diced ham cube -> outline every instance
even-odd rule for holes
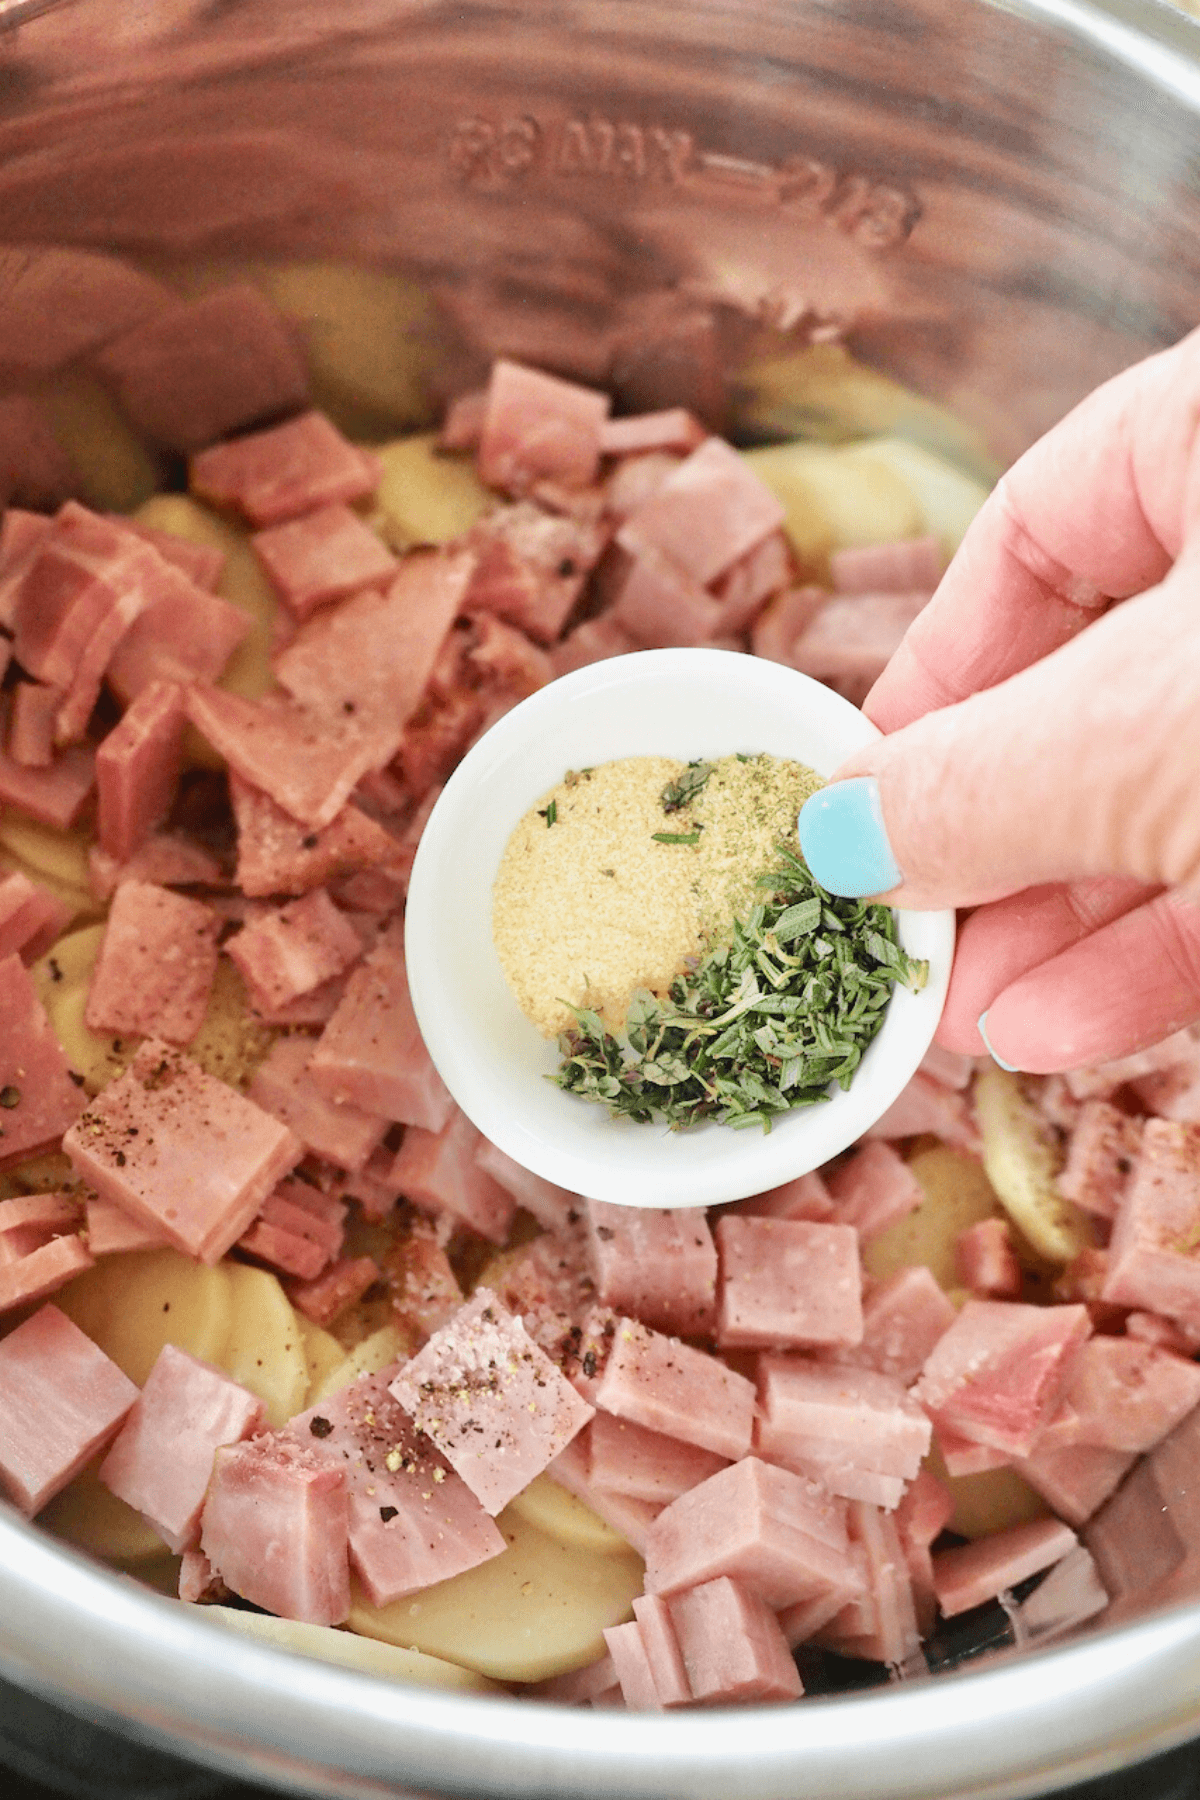
[[[592,1416],[593,1408],[584,1402],[526,1332],[520,1320],[505,1312],[489,1289],[483,1288],[401,1371],[388,1390],[449,1461],[489,1513],[496,1514],[566,1447]]]
[[[316,608],[366,588],[383,586],[395,573],[399,563],[378,535],[342,502],[317,509],[254,534],[251,541],[256,555],[277,592],[295,618],[305,620]]]
[[[152,681],[218,681],[234,652],[247,637],[252,625],[247,612],[197,585],[180,571],[168,566],[157,569],[148,584],[149,600],[113,651],[104,674],[107,684],[124,704],[130,704]]]
[[[330,1626],[344,1621],[350,1609],[348,1552],[349,1496],[344,1473],[311,1449],[281,1434],[272,1434],[217,1450],[201,1521],[200,1548],[230,1590],[277,1616]]]
[[[13,690],[8,732],[7,751],[13,761],[24,767],[47,768],[53,763],[55,724],[61,699],[61,690],[36,682],[19,681]],[[3,648],[7,659],[7,641]]]
[[[660,1514],[646,1533],[646,1592],[668,1595],[726,1575],[741,1582],[775,1610],[829,1591],[846,1592],[858,1585],[849,1557],[845,1502],[834,1499],[820,1485],[749,1455],[683,1494]]]
[[[1184,1029],[1174,1033],[1157,1044],[1118,1059],[1066,1072],[1065,1079],[1071,1094],[1080,1101],[1094,1097],[1108,1098],[1121,1086],[1142,1081],[1157,1075],[1171,1075],[1183,1071],[1188,1075],[1195,1070],[1199,1046],[1190,1030]]]
[[[226,946],[227,952],[244,977],[253,1002],[267,1009],[281,1006],[339,975],[361,957],[362,941],[344,914],[340,912],[323,889],[317,889],[300,899],[252,919]]]
[[[650,451],[624,457],[616,464],[604,483],[606,510],[620,523],[634,512],[658,490],[695,446],[689,446],[687,453]],[[618,550],[618,557],[628,560],[625,552]]]
[[[837,549],[830,555],[830,577],[835,591],[846,594],[933,592],[941,578],[945,560],[939,539],[931,534],[910,539]]]
[[[90,745],[74,744],[55,756],[51,766],[44,768],[23,766],[6,753],[0,752],[0,803],[8,803],[40,823],[66,830],[74,823],[94,785],[95,777],[95,752]],[[3,732],[7,708],[0,702],[0,736]]]
[[[214,1265],[247,1228],[267,1195],[301,1158],[303,1145],[286,1127],[226,1084],[210,1076],[165,1043],[147,1039],[124,1074],[98,1095],[64,1138],[63,1147],[82,1176],[101,1195],[148,1224],[161,1228],[178,1249]]]
[[[509,1193],[495,1182],[475,1160],[480,1135],[464,1114],[455,1107],[446,1125],[436,1133],[409,1124],[392,1168],[392,1179],[399,1191],[417,1205],[451,1217],[499,1245],[506,1241],[515,1206]]]
[[[479,388],[457,396],[449,402],[443,418],[438,438],[438,448],[451,451],[475,451],[482,435],[483,423],[488,403],[488,390]]]
[[[102,851],[123,863],[131,858],[170,809],[179,775],[185,719],[183,689],[174,683],[154,682],[145,687],[98,749],[95,765],[98,805],[98,834]]]
[[[660,553],[649,547],[633,558],[608,616],[641,647],[695,646],[710,643],[724,629],[721,605],[702,585]]]
[[[925,1638],[933,1631],[936,1619],[936,1607],[931,1546],[954,1516],[955,1500],[949,1489],[926,1468],[922,1468],[904,1494],[894,1514],[896,1528],[906,1561],[920,1633]]]
[[[598,1410],[588,1433],[589,1479],[599,1488],[634,1499],[664,1505],[726,1466],[726,1459],[711,1452]]]
[[[796,1699],[804,1690],[786,1640],[773,1612],[756,1594],[726,1576],[674,1595],[668,1605],[694,1700],[700,1704],[727,1704]]]
[[[737,1204],[737,1215],[820,1222],[829,1222],[834,1212],[833,1202],[822,1176],[814,1171]]]
[[[936,1433],[938,1448],[947,1472],[952,1478],[983,1473],[1010,1466],[1014,1459],[1008,1451],[992,1447],[963,1436],[945,1424],[939,1423]]]
[[[725,633],[742,633],[748,630],[771,597],[788,586],[794,575],[794,561],[789,542],[783,532],[773,532],[731,566],[714,586],[713,590],[721,604],[721,630]]]
[[[81,1223],[80,1202],[74,1194],[36,1192],[0,1200],[0,1269],[6,1268],[66,1233],[75,1233]]]
[[[897,1139],[928,1134],[936,1135],[945,1143],[977,1155],[981,1146],[979,1134],[966,1094],[949,1089],[938,1080],[919,1069],[897,1098],[864,1135],[869,1139]]]
[[[844,1654],[883,1662],[901,1670],[921,1654],[914,1594],[903,1547],[894,1517],[873,1505],[853,1500],[848,1507],[848,1525],[856,1547],[861,1549],[866,1580],[866,1591],[843,1611],[820,1640]]]
[[[354,1258],[341,1258],[312,1281],[294,1282],[289,1287],[289,1297],[294,1307],[317,1325],[327,1327],[345,1311],[356,1304],[380,1279],[381,1272],[372,1257],[366,1255]]]
[[[169,1343],[161,1351],[144,1386],[99,1471],[102,1483],[144,1516],[176,1555],[198,1544],[201,1514],[217,1448],[250,1438],[265,1427],[265,1410],[261,1400],[223,1373]]]
[[[292,817],[312,829],[330,825],[339,814],[364,773],[388,760],[390,752],[374,733],[356,730],[353,719],[340,732],[302,709],[275,699],[257,702],[215,688],[196,685],[187,690],[187,712],[192,723],[243,780],[265,792]]]
[[[466,654],[466,663],[496,695],[498,700],[522,700],[550,682],[555,674],[549,655],[532,643],[525,633],[503,622],[493,613],[477,613],[471,621],[477,640]]]
[[[218,444],[191,457],[189,482],[194,493],[221,506],[237,506],[254,527],[268,527],[335,502],[351,503],[373,495],[380,479],[377,460],[353,447],[322,413],[307,412],[277,427]]]
[[[1200,1327],[1200,1181],[1200,1128],[1161,1119],[1148,1119],[1144,1127],[1140,1154],[1116,1219],[1109,1248],[1109,1273],[1102,1292],[1104,1300],[1176,1318],[1190,1328]]]
[[[394,1365],[377,1376],[363,1377],[289,1421],[284,1433],[343,1471],[350,1496],[349,1545],[351,1559],[372,1605],[381,1606],[486,1562],[507,1549],[504,1537],[469,1489],[390,1395],[387,1384],[396,1371]]]
[[[139,1395],[136,1385],[56,1306],[48,1304],[0,1340],[0,1484],[27,1517],[39,1512],[113,1436]]]
[[[634,651],[639,647],[637,641],[615,621],[608,612],[596,618],[587,620],[576,627],[549,652],[553,675],[557,677],[590,664]]]
[[[629,516],[621,528],[617,540],[636,557],[659,552],[700,585],[707,586],[770,533],[784,525],[784,509],[774,494],[762,483],[736,451],[719,438],[707,438],[641,507]]]
[[[768,1348],[786,1346],[854,1346],[863,1336],[862,1281],[857,1234],[851,1225],[729,1214],[721,1218],[715,1231],[721,1267],[718,1342],[729,1348]]]
[[[52,518],[40,513],[8,505],[0,523],[0,626],[12,630],[15,599],[25,575],[52,526]]]
[[[1068,1140],[1066,1162],[1057,1179],[1058,1189],[1066,1199],[1103,1218],[1115,1218],[1141,1151],[1143,1121],[1125,1113],[1104,1100],[1094,1099],[1084,1102]]]
[[[658,451],[677,453],[685,456],[700,445],[708,434],[698,419],[687,408],[678,407],[617,419],[606,419],[600,429],[600,452],[606,456],[626,456]]]
[[[516,626],[537,642],[548,645],[556,642],[607,542],[605,525],[549,513],[531,501],[522,501],[498,508],[475,523],[466,540],[478,559],[463,610],[492,612]]]
[[[28,674],[51,686],[64,690],[70,687],[89,644],[123,594],[140,590],[148,572],[159,565],[155,552],[120,526],[71,500],[58,513],[14,591],[11,607],[17,660]]]
[[[585,1208],[581,1197],[557,1186],[525,1169],[488,1140],[482,1136],[476,1150],[476,1161],[481,1169],[509,1193],[519,1206],[529,1213],[549,1232],[564,1228]]]
[[[913,1211],[923,1200],[923,1190],[907,1164],[884,1142],[870,1142],[852,1154],[849,1159],[826,1174],[826,1181],[834,1203],[834,1219],[841,1225],[854,1227],[862,1241],[866,1241]]]
[[[669,1601],[656,1594],[643,1594],[633,1601],[633,1610],[646,1654],[655,1691],[662,1708],[689,1705],[694,1697],[673,1620]]]
[[[1134,1453],[1116,1451],[1089,1445],[1076,1445],[1055,1449],[1035,1448],[1030,1457],[1016,1460],[1013,1465],[1022,1478],[1068,1524],[1078,1528],[1088,1521],[1117,1488],[1137,1459]]]
[[[142,1222],[111,1201],[91,1197],[86,1201],[87,1241],[89,1250],[94,1257],[103,1255],[163,1246],[170,1241],[160,1228]]]
[[[955,1241],[955,1262],[958,1279],[970,1292],[982,1298],[1015,1299],[1020,1296],[1022,1281],[1021,1269],[1014,1250],[1007,1220],[998,1216],[982,1220],[960,1232]]]
[[[795,1356],[765,1355],[759,1358],[759,1416],[756,1448],[759,1454],[821,1481],[832,1492],[854,1499],[868,1499],[890,1510],[900,1499],[904,1482],[914,1479],[931,1444],[932,1426],[924,1411],[897,1380],[872,1370],[816,1364]]]
[[[449,1321],[465,1298],[443,1247],[439,1242],[435,1226],[429,1221],[416,1217],[387,1260],[385,1272],[397,1321],[419,1346]]]
[[[268,1196],[251,1228],[239,1241],[239,1248],[288,1274],[310,1281],[316,1278],[342,1250],[346,1205],[298,1179],[284,1182]]]
[[[1015,1607],[1013,1617],[1014,1638],[1018,1645],[1040,1645],[1056,1639],[1094,1617],[1106,1607],[1109,1599],[1092,1556],[1081,1544],[1055,1565],[1035,1590]]]
[[[332,1101],[312,1079],[309,1069],[313,1040],[300,1036],[279,1037],[255,1072],[247,1091],[252,1101],[290,1128],[309,1150],[335,1165],[351,1170],[361,1169],[386,1132],[388,1120],[347,1103]]]
[[[549,479],[571,488],[584,488],[596,479],[601,451],[601,430],[610,408],[608,395],[502,358],[493,364],[486,395],[478,455],[479,472],[485,483],[517,495],[526,492],[539,479]]]
[[[93,363],[140,434],[172,451],[188,452],[253,423],[301,407],[307,398],[307,381],[299,347],[287,325],[256,289],[239,283],[166,308],[106,344]]]
[[[134,517],[109,514],[126,529],[156,549],[163,560],[181,572],[196,586],[211,593],[216,593],[227,560],[225,552],[211,544],[190,541],[171,532],[149,525]]]
[[[604,1703],[615,1687],[619,1698],[620,1691],[611,1656],[606,1653],[582,1668],[526,1685],[522,1691],[532,1698],[543,1699],[566,1705],[581,1705]]]
[[[319,1172],[323,1187],[334,1186],[343,1194],[358,1201],[365,1217],[376,1223],[392,1213],[398,1198],[398,1191],[392,1182],[390,1172],[394,1158],[393,1151],[381,1145],[372,1155],[362,1170],[353,1172],[326,1169]]]
[[[603,1637],[620,1686],[621,1695],[626,1709],[638,1711],[660,1711],[662,1706],[639,1623],[635,1620],[618,1626],[604,1628]]]
[[[930,600],[928,591],[902,594],[890,593],[832,597],[793,642],[787,661],[802,672],[827,683],[856,704],[860,704],[898,648],[910,625]]]
[[[927,1051],[920,1065],[920,1072],[927,1075],[943,1087],[956,1091],[962,1091],[969,1087],[975,1073],[976,1059],[969,1054],[947,1051],[935,1042]]]
[[[178,1591],[180,1601],[191,1604],[222,1601],[230,1598],[230,1591],[204,1554],[198,1550],[186,1550],[181,1557]]]
[[[635,1319],[623,1318],[618,1323],[610,1356],[596,1392],[596,1405],[603,1410],[731,1459],[744,1456],[751,1446],[754,1412],[754,1389],[751,1382],[706,1353],[642,1326]]]
[[[751,647],[755,655],[791,666],[794,647],[822,607],[828,597],[825,590],[813,585],[788,589],[774,598],[755,619],[751,632]]]
[[[955,1320],[956,1310],[927,1265],[909,1265],[868,1291],[863,1304],[863,1336],[859,1345],[830,1353],[830,1360],[877,1370],[907,1386],[916,1379],[940,1338]]]
[[[648,1529],[663,1510],[662,1502],[648,1502],[622,1495],[593,1483],[587,1472],[589,1455],[586,1443],[591,1429],[588,1424],[546,1468],[547,1476],[584,1504],[639,1552],[644,1554]]]
[[[1013,1302],[969,1299],[935,1346],[913,1391],[941,1430],[943,1424],[970,1440],[1021,1457],[1031,1450],[1057,1403],[1074,1352],[1091,1331],[1087,1310],[1083,1305],[1037,1306]]]
[[[192,840],[175,833],[152,832],[127,861],[119,861],[94,845],[88,851],[88,879],[92,893],[99,900],[109,900],[121,882],[132,880],[151,883],[162,887],[195,885],[214,886],[222,881],[222,869],[216,859]]]
[[[0,960],[0,1169],[18,1163],[54,1145],[79,1116],[84,1098],[69,1076],[66,1058],[58,1043],[32,981],[17,954]]]
[[[658,1329],[687,1336],[710,1335],[716,1318],[717,1252],[702,1209],[662,1210],[624,1207],[596,1201],[585,1202],[597,1296],[603,1303]]]
[[[16,952],[28,966],[48,949],[69,923],[72,913],[69,904],[38,885],[20,870],[0,877],[0,961]]]
[[[149,883],[124,882],[114,895],[88,993],[84,1019],[90,1031],[159,1037],[176,1046],[190,1042],[203,1022],[218,962],[217,938],[221,923],[215,913],[202,903]]]
[[[1079,1444],[1095,1446],[1121,1452],[1143,1453],[1151,1449],[1200,1403],[1200,1365],[1171,1352],[1129,1337],[1096,1336],[1081,1346],[1071,1362],[1058,1408],[1037,1443],[1036,1452]]]
[[[401,848],[394,837],[353,803],[347,804],[329,824],[315,831],[297,821],[264,792],[231,771],[229,781],[230,795],[238,830],[237,883],[247,897],[303,893],[339,877],[397,862]]]
[[[933,1557],[934,1584],[939,1607],[945,1617],[952,1617],[986,1601],[1059,1561],[1078,1545],[1075,1531],[1058,1520],[1035,1520],[980,1538],[971,1543],[940,1552]]]
[[[99,697],[103,679],[113,654],[133,624],[149,605],[152,572],[148,572],[148,579],[120,594],[86,644],[70,683],[62,697],[55,721],[55,743],[60,746],[76,743],[82,738]],[[147,548],[147,557],[155,554]]]
[[[0,1253],[0,1313],[44,1299],[77,1274],[93,1265],[92,1254],[81,1238],[70,1232],[50,1239],[7,1262]]]

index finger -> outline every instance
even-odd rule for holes
[[[1001,480],[970,527],[932,601],[918,617],[864,705],[868,716],[887,732],[1009,677],[1067,642],[1113,599],[1126,598],[1163,580],[1187,534],[1190,476],[1200,417],[1200,331],[1173,347],[1121,373],[1095,391],[1022,456]]]

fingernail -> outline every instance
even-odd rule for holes
[[[800,811],[797,824],[801,850],[815,879],[831,893],[844,897],[860,898],[889,891],[904,879],[889,843],[883,820],[877,782],[873,777],[858,777],[831,784],[810,797]]]
[[[1018,1066],[1007,1061],[996,1052],[989,1039],[987,1029],[987,1012],[985,1011],[978,1019],[977,1026],[986,1048],[996,1064],[1006,1072],[1019,1072]]]

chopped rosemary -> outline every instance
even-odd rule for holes
[[[539,816],[545,818],[547,828],[552,827],[557,821],[557,800],[553,798],[545,809],[539,809]]]
[[[697,759],[690,762],[678,779],[667,784],[662,791],[661,802],[663,812],[668,815],[681,810],[696,799],[713,773],[714,765]]]
[[[693,845],[699,842],[702,826],[697,826],[693,831],[684,833],[656,832],[651,834],[652,841],[670,845]]]
[[[550,1079],[566,1091],[606,1106],[612,1115],[649,1123],[657,1118],[677,1130],[707,1119],[737,1128],[759,1125],[766,1131],[777,1114],[828,1099],[832,1083],[846,1089],[882,1021],[896,982],[918,990],[927,979],[928,964],[910,958],[898,944],[894,916],[886,906],[833,897],[816,882],[799,855],[781,846],[777,865],[759,879],[763,897],[734,929],[732,943],[710,951],[693,971],[676,978],[665,1001],[642,989],[631,999],[621,1039],[606,1031],[596,1012],[572,1007],[576,1025],[558,1039],[563,1061]]]

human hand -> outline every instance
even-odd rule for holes
[[[982,508],[939,587],[866,701],[867,714],[889,735],[847,762],[801,813],[801,845],[818,879],[836,893],[871,893],[901,907],[975,907],[963,925],[939,1042],[1034,1072],[1076,1067],[1128,1053],[1200,1017],[1200,332],[1102,386],[1014,465]]]

